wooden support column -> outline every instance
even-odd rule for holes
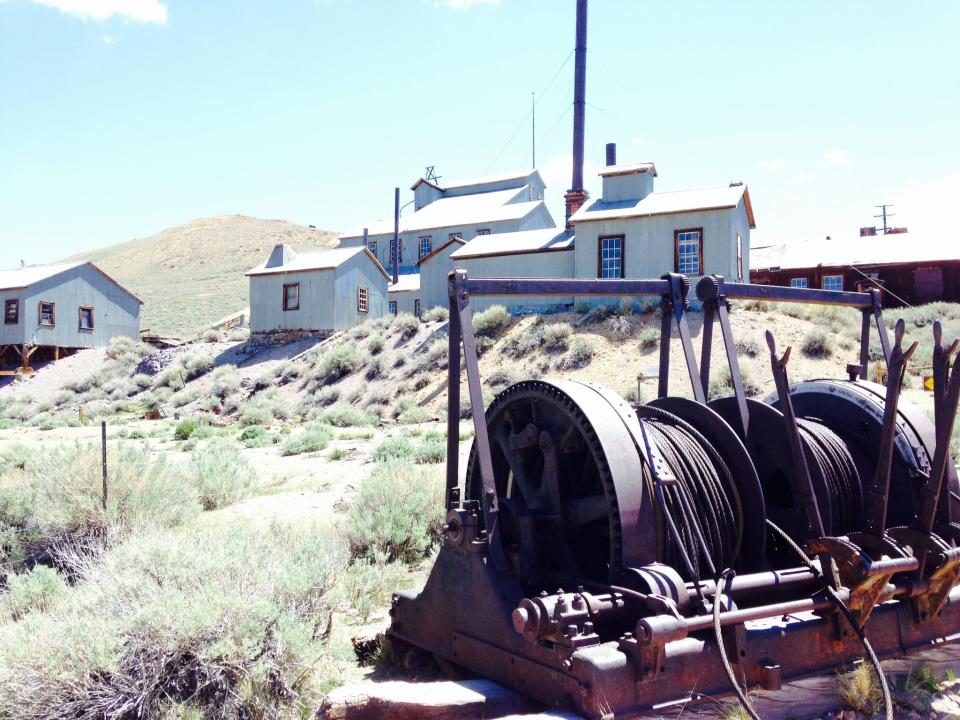
[[[58,361],[60,358],[60,347],[58,346],[54,346],[54,361]]]

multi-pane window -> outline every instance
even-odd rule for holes
[[[702,229],[697,229],[675,231],[676,272],[686,275],[702,275]]]
[[[431,253],[432,247],[432,236],[422,236],[418,238],[419,254],[419,258],[422,259]]]
[[[5,300],[5,324],[18,324],[19,320],[19,301],[15,299]]]
[[[359,312],[367,313],[369,308],[369,303],[368,288],[359,284],[357,291],[357,308]]]
[[[482,228],[484,229],[479,229],[475,232],[477,236],[485,235],[489,235],[491,231],[490,230],[489,228]]]
[[[373,240],[368,242],[367,246],[370,252],[377,258],[378,252],[378,245],[377,241]]]
[[[51,302],[41,301],[39,304],[39,325],[54,326],[55,324],[55,303]]]
[[[391,239],[390,244],[390,261],[392,264],[395,260],[398,264],[402,262],[402,242],[398,243],[398,241]],[[398,245],[399,247],[399,253],[398,250]]]
[[[79,324],[78,326],[80,330],[93,330],[94,326],[94,307],[82,307],[79,308]]]
[[[824,290],[843,291],[843,275],[825,275],[823,278],[822,286]]]
[[[743,270],[743,241],[742,234],[738,232],[736,236],[737,240],[737,272],[738,280],[743,280],[744,275]]]
[[[299,283],[292,284],[285,284],[283,287],[283,307],[284,311],[291,311],[299,309],[300,299],[300,292]]]
[[[790,283],[791,287],[800,288],[807,288],[807,277],[798,277],[796,278],[791,278]]]
[[[600,237],[599,246],[598,278],[624,278],[623,236]]]
[[[391,315],[397,315],[398,311],[397,302],[395,301],[389,301],[388,306],[388,310]]]
[[[415,299],[415,312],[414,314],[418,317],[420,317],[421,313],[421,303],[420,299]]]

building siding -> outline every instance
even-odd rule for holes
[[[420,294],[418,291],[408,290],[406,291],[400,291],[388,292],[388,303],[392,301],[397,302],[397,313],[405,313],[416,314],[416,300],[420,298]],[[421,311],[428,307],[421,304]],[[385,314],[389,312],[389,305],[385,311]]]
[[[466,270],[468,277],[476,278],[493,277],[520,278],[573,278],[575,255],[574,249],[557,251],[497,255],[456,260],[456,267]],[[540,311],[557,309],[573,304],[573,298],[568,296],[554,297],[530,296],[476,296],[471,299],[474,310],[481,310],[496,304],[501,304],[516,312],[529,310]],[[444,305],[449,302],[446,296],[446,277],[444,277]]]
[[[347,329],[367,320],[381,317],[385,314],[387,305],[387,279],[365,253],[358,253],[340,265],[336,270],[335,329]],[[358,308],[357,289],[361,284],[368,289],[368,312],[360,312]]]
[[[437,306],[447,307],[449,303],[447,286],[449,273],[454,268],[454,263],[449,257],[464,246],[458,243],[452,244],[420,266],[420,296],[424,310]]]
[[[14,290],[6,290],[0,291],[0,311],[5,311],[6,300],[17,300],[19,304],[18,322],[15,324],[0,324],[0,345],[19,344],[24,344],[24,290],[20,289]]]
[[[4,342],[70,348],[91,348],[107,346],[113,337],[123,336],[135,339],[139,338],[140,302],[129,293],[89,265],[81,265],[37,282],[25,289],[12,292],[20,294],[20,322],[13,335],[5,331],[12,326],[4,326]],[[53,327],[39,325],[39,305],[41,301],[55,303],[55,323]],[[79,325],[79,307],[93,307],[93,330],[80,330]],[[11,297],[9,291],[3,294],[5,298]]]

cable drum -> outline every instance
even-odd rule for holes
[[[825,532],[829,535],[841,535],[859,528],[863,514],[863,500],[864,494],[860,475],[846,442],[818,418],[798,418],[798,426],[808,466],[815,488],[821,488],[821,494],[827,501],[828,507],[820,510]],[[818,504],[822,504],[822,498],[818,496]]]
[[[679,417],[660,408],[642,406],[636,409],[654,442],[677,482],[663,485],[663,507],[658,508],[660,514],[658,528],[661,535],[659,546],[663,548],[661,561],[679,570],[686,569],[687,581],[716,576],[719,570],[734,566],[739,557],[743,536],[744,520],[741,499],[730,468],[709,441],[694,427]]]

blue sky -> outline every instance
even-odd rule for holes
[[[530,166],[529,93],[537,91],[537,161],[547,179],[554,218],[562,220],[560,197],[569,184],[572,82],[574,0],[281,0],[271,3],[248,0],[0,0],[0,267],[44,261],[146,235],[200,217],[230,213],[280,218],[341,232],[392,213],[392,187],[408,188],[429,164],[451,180]],[[960,189],[960,118],[955,33],[960,21],[960,2],[770,3],[667,2],[592,0],[589,17],[586,176],[593,189],[605,142],[616,141],[620,161],[656,161],[658,190],[681,189],[745,181],[750,187],[758,225],[753,243],[849,235],[872,221],[875,203],[895,202],[896,219],[916,232],[934,233],[951,223]]]

